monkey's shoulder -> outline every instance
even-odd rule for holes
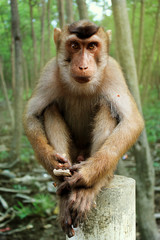
[[[114,69],[120,71],[122,71],[120,65],[117,60],[110,56],[108,58],[107,66],[109,70],[112,69],[113,70]]]
[[[121,87],[121,85],[125,85],[125,81],[123,73],[121,67],[117,61],[113,58],[109,56],[105,70],[105,75],[104,88],[106,84],[108,87],[109,83],[110,85],[114,85],[115,88],[119,87],[117,86]]]
[[[40,75],[39,82],[45,83],[47,86],[47,83],[53,82],[55,81],[57,76],[58,76],[58,70],[56,58],[55,57],[53,58],[48,62],[46,64],[42,70],[41,71]]]

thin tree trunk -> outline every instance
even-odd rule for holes
[[[155,71],[154,74],[151,75],[153,75],[152,78],[155,83],[155,86],[157,90],[158,99],[160,99],[160,73],[159,69],[160,63],[160,43],[158,46],[158,50],[157,57],[155,63],[155,69],[154,67]],[[159,29],[159,33],[158,44],[160,41],[160,27]]]
[[[26,94],[27,98],[28,97],[29,89],[29,85],[28,72],[26,60],[23,54],[23,65],[24,79],[24,83]]]
[[[144,31],[144,20],[145,4],[145,0],[141,0],[141,5],[140,18],[139,33],[139,42],[138,47],[137,62],[137,71],[138,79],[140,82],[141,71],[142,59],[143,51],[143,47]]]
[[[58,11],[59,15],[59,22],[60,28],[63,28],[65,24],[64,13],[64,0],[57,0]]]
[[[47,15],[48,29],[48,34],[47,49],[47,54],[48,52],[47,56],[48,54],[47,58],[50,59],[51,53],[50,49],[50,45],[51,39],[50,40],[51,36],[51,23],[50,14],[51,0],[48,0],[47,9]]]
[[[32,42],[33,50],[33,60],[34,64],[33,69],[34,72],[33,77],[31,83],[32,81],[32,85],[31,87],[33,88],[35,84],[37,78],[38,66],[37,51],[36,37],[34,28],[33,19],[33,11],[32,0],[29,0],[30,15],[31,31]]]
[[[42,6],[41,21],[41,51],[40,64],[40,68],[42,68],[44,64],[44,39],[45,41],[44,36],[44,31],[45,25],[44,27],[45,23],[45,0],[41,0]]]
[[[70,24],[74,21],[73,14],[73,0],[67,0],[65,1],[66,11],[67,21],[65,21],[69,24]]]
[[[143,79],[143,83],[145,83],[145,89],[144,93],[145,97],[148,89],[148,87],[147,87],[151,77],[152,70],[154,59],[154,55],[156,44],[158,32],[158,30],[160,22],[160,0],[158,0],[158,6],[156,15],[156,19],[154,33],[153,38],[151,51],[150,56],[148,62],[148,66],[147,70],[148,69],[144,75]]]
[[[141,235],[141,239],[146,240],[156,240],[160,239],[157,228],[154,216],[154,175],[153,162],[151,156],[146,134],[146,131],[144,130],[139,140],[134,148],[134,154],[136,161],[137,183],[137,206],[138,220],[139,230]],[[135,62],[134,58],[134,54],[132,42],[129,22],[126,5],[126,0],[112,0],[113,11],[116,31],[116,38],[118,42],[118,46],[120,61],[123,70],[124,68],[125,75],[132,93],[136,100],[141,112],[141,104],[138,86],[138,81]]]
[[[12,76],[12,87],[13,95],[15,98],[15,49],[13,35],[11,31],[11,62]]]
[[[88,19],[88,12],[87,5],[85,0],[76,0],[78,7],[79,15],[80,19]]]
[[[15,112],[15,124],[13,136],[12,149],[12,157],[16,159],[19,158],[20,154],[21,145],[22,127],[22,122],[23,102],[23,76],[22,57],[22,51],[21,38],[19,22],[19,16],[18,11],[17,0],[12,0],[11,3],[11,15],[12,31],[15,47],[15,74],[16,78],[15,93],[14,114]]]
[[[14,117],[11,105],[8,97],[6,84],[4,79],[3,68],[2,62],[0,58],[0,76],[2,84],[2,89],[6,102],[6,103],[8,110],[10,116],[12,129],[13,129],[14,125]]]
[[[133,0],[133,4],[132,17],[131,25],[132,37],[133,43],[134,41],[134,36],[135,22],[135,17],[137,2],[137,0]]]

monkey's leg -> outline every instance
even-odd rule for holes
[[[57,106],[53,104],[52,105],[48,107],[45,111],[44,116],[44,121],[45,131],[50,144],[57,153],[58,154],[63,157],[67,159],[70,163],[71,165],[71,157],[70,152],[73,145],[70,135],[69,130],[60,113]]]
[[[113,131],[115,128],[117,124],[117,120],[116,119],[112,117],[110,109],[105,103],[102,103],[102,104],[99,111],[96,115],[94,119],[92,136],[91,149],[90,156],[88,161],[92,164],[92,158],[93,156],[101,147]],[[86,168],[85,173],[85,179],[83,179],[79,170],[81,171],[81,167],[82,168],[87,164],[89,164],[85,161],[84,161],[79,164],[77,164],[73,165],[72,170],[74,172],[73,176],[67,179],[66,184],[67,188],[69,184],[73,189],[74,187],[81,186],[81,187],[86,186],[89,181],[90,175],[91,175],[90,168]],[[93,168],[100,169],[101,167],[101,162],[97,160],[94,164]],[[65,189],[63,185],[61,186],[60,186],[58,190],[58,194],[62,194],[64,190]],[[90,183],[89,187],[93,186]],[[93,174],[96,175],[96,174],[97,173]]]
[[[82,222],[85,219],[88,212],[94,204],[94,202],[98,193],[103,186],[110,180],[109,177],[103,177],[105,178],[100,178],[98,182],[91,187],[89,188],[74,188],[71,192],[68,199],[68,205],[70,209],[69,212],[71,213],[72,223],[74,227],[77,227],[81,221]],[[92,137],[91,154],[91,156],[100,148],[112,132],[116,126],[118,124],[117,123],[116,119],[112,117],[110,110],[110,108],[104,104],[104,105],[101,106],[99,111],[95,117],[94,121]],[[71,181],[71,185],[74,186],[74,180],[79,180],[78,179],[78,172],[75,172],[73,176],[67,180],[70,185],[70,179]],[[79,166],[85,164],[85,161],[81,163],[80,162]],[[90,175],[89,168],[88,170],[88,176]],[[61,187],[58,192],[59,193],[61,193]],[[83,182],[82,185],[83,187]],[[75,175],[75,179],[74,178]]]

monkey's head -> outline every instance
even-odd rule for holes
[[[103,28],[99,27],[93,23],[85,20],[81,20],[65,27],[62,31],[58,28],[54,29],[54,39],[57,49],[57,62],[60,70],[61,80],[67,84],[71,89],[71,87],[76,89],[76,93],[84,91],[87,93],[87,89],[91,91],[95,90],[97,86],[101,84],[101,80],[103,80],[104,73],[103,73],[107,63],[108,54],[111,31],[104,32]]]

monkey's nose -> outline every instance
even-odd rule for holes
[[[87,70],[89,68],[87,67],[79,66],[79,69],[82,70]]]

